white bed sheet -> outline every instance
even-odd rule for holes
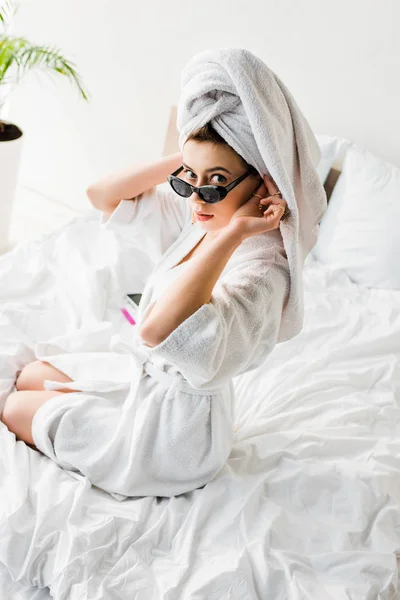
[[[48,458],[19,440],[0,421],[0,597],[15,600],[115,600],[223,600],[292,600],[393,599],[399,597],[400,512],[400,291],[362,289],[343,272],[320,264],[310,254],[304,267],[306,322],[299,337],[277,346],[262,368],[235,379],[237,438],[228,462],[215,479],[201,489],[172,498],[134,498],[119,502],[74,472],[63,471]],[[95,210],[35,242],[25,242],[0,259],[0,403],[12,390],[17,371],[33,359],[36,342],[84,328],[95,344],[130,326],[119,313],[120,279],[126,275],[116,235],[99,226],[99,214]]]

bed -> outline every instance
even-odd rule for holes
[[[277,346],[262,367],[235,379],[237,422],[236,442],[226,465],[212,482],[200,489],[171,498],[130,498],[120,503],[78,474],[62,470],[38,451],[19,440],[0,421],[0,598],[6,600],[115,600],[284,600],[399,599],[400,511],[400,290],[373,288],[358,284],[342,269],[322,262],[310,253],[304,268],[305,318],[303,331],[294,339]],[[71,325],[78,329],[83,325],[103,334],[124,326],[116,303],[104,306],[99,302],[100,292],[119,256],[115,238],[98,235],[99,212],[93,209],[52,233],[32,242],[21,243],[0,260],[0,401],[10,393],[17,371],[34,358],[34,344],[54,334],[61,340]],[[163,154],[177,150],[173,108]],[[324,181],[329,200],[342,171],[336,163]],[[79,298],[68,292],[72,278],[81,291]]]

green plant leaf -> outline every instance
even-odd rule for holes
[[[19,82],[27,73],[36,68],[42,69],[51,73],[52,71],[68,78],[71,82],[75,84],[83,98],[87,101],[90,98],[88,92],[84,89],[74,63],[65,59],[57,48],[49,46],[45,46],[31,45],[25,38],[21,37],[18,38],[4,35],[0,37],[0,84],[4,79],[7,72],[14,65],[17,70],[17,81]]]
[[[11,0],[4,0],[1,6],[0,7],[0,21],[4,24],[8,24],[12,17],[14,17],[17,12],[19,7]]]

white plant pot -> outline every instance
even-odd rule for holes
[[[6,139],[5,141],[0,129],[0,255],[11,249],[10,230],[12,213],[14,202],[20,163],[23,138],[23,132],[18,126],[1,118],[2,123],[9,127],[5,130],[12,132],[14,139]]]

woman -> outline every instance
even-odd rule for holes
[[[174,200],[159,203],[168,216],[160,235],[173,224],[172,213],[181,212],[182,231],[170,235],[171,244],[165,249],[145,285],[132,337],[126,341],[117,336],[109,348],[117,352],[82,355],[36,356],[50,365],[34,364],[21,371],[17,384],[21,390],[8,397],[2,418],[10,428],[64,468],[84,474],[91,482],[119,499],[129,496],[172,496],[199,488],[212,480],[227,462],[234,440],[234,377],[262,365],[278,342],[288,340],[300,330],[302,307],[298,294],[301,284],[298,268],[315,240],[316,225],[327,203],[314,166],[320,156],[315,138],[288,92],[270,70],[247,51],[225,49],[200,55],[189,63],[178,111],[181,156],[169,157],[162,162],[169,169],[159,179],[170,181]],[[147,192],[149,170],[137,171],[131,187],[113,185],[112,201],[108,205],[106,189],[92,188],[92,202],[103,210],[106,220],[124,222],[136,214],[143,225],[154,222],[142,210],[166,195],[161,184]],[[90,379],[90,365],[104,360],[104,373],[113,365],[120,374],[119,382]],[[284,199],[265,166],[266,157],[277,174]],[[42,390],[44,378],[54,391],[29,391],[33,385]],[[249,100],[246,114],[239,98],[247,95]],[[124,200],[113,210],[120,197],[136,197],[134,201]],[[278,229],[288,213],[286,231]],[[197,128],[192,125],[198,118],[204,123]],[[23,431],[17,428],[24,419],[26,425]],[[40,370],[54,367],[62,372]],[[287,211],[287,193],[292,201]],[[247,76],[244,89],[240,78]],[[235,78],[238,95],[231,83]],[[254,93],[253,87],[266,86]],[[253,112],[253,103],[261,103]],[[303,243],[296,254],[299,239]]]
[[[155,349],[185,320],[211,299],[214,286],[238,248],[250,237],[261,234],[268,236],[258,260],[253,248],[248,250],[257,267],[260,283],[265,278],[265,285],[273,286],[274,302],[282,308],[288,293],[289,278],[285,253],[278,227],[287,203],[279,196],[271,179],[266,176],[264,184],[256,170],[251,168],[208,124],[190,136],[184,146],[183,157],[184,168],[180,179],[195,186],[214,185],[225,187],[249,171],[249,175],[237,184],[222,201],[213,204],[205,203],[196,192],[183,202],[190,207],[195,219],[198,212],[213,214],[209,220],[194,222],[199,227],[190,248],[175,265],[156,275],[155,271],[143,295],[143,301],[151,297],[152,302],[139,322],[139,336],[145,345]],[[165,480],[165,488],[155,487],[155,495],[169,495],[168,486],[174,494],[203,484],[210,480],[226,461],[233,441],[233,396],[229,385],[228,392],[217,388],[252,358],[259,356],[261,349],[256,343],[256,336],[249,343],[255,348],[243,347],[237,357],[224,357],[227,348],[220,348],[220,356],[211,357],[221,362],[219,369],[200,364],[200,358],[192,366],[196,370],[185,378],[195,387],[190,390],[181,388],[179,401],[190,402],[190,412],[197,415],[190,425],[188,413],[181,415],[175,426],[182,428],[189,425],[187,439],[180,435],[181,440],[172,453],[188,451],[189,444],[210,455],[201,465],[197,454],[198,474],[191,472],[192,482],[188,484],[184,461],[181,462],[180,482],[171,487]],[[73,396],[78,400],[82,393],[65,386],[63,391],[44,390],[44,380],[66,383],[74,380],[47,362],[39,360],[29,364],[21,371],[16,382],[17,391],[10,395],[5,406],[2,419],[11,431],[31,445],[36,444],[32,434],[32,421],[39,408],[59,395],[63,397],[64,411],[66,395]],[[91,188],[90,197],[93,204],[101,209],[106,218],[119,209],[114,207],[114,196],[127,195],[126,175],[119,188],[115,178],[106,178]],[[261,303],[262,293],[247,298],[240,289],[241,300],[231,297],[232,305],[225,310],[238,310],[235,327],[230,323],[230,335],[238,335],[245,325],[240,318],[241,302],[248,301],[249,315],[253,314],[253,325],[256,330],[264,318],[262,310],[266,305]],[[152,493],[151,487],[137,486],[138,494],[133,479],[129,486],[106,490],[118,495],[146,495]],[[137,168],[131,182],[133,194],[139,190],[140,202],[148,202],[147,194],[135,186],[136,181],[148,181]],[[85,473],[84,466],[77,464],[66,465],[59,450],[57,460],[67,468],[75,467]],[[279,319],[273,325],[268,343],[272,348],[279,324]],[[220,438],[212,443],[209,434],[212,428],[220,429]],[[160,161],[171,169],[171,160],[177,161],[181,153]],[[87,474],[92,483],[101,487],[101,483],[89,470]],[[171,384],[167,390],[162,389],[160,398],[168,396],[172,388]],[[184,248],[178,237],[173,246]],[[226,287],[224,299],[228,300],[230,287]],[[70,431],[70,437],[79,436],[78,431]],[[120,418],[126,418],[123,410],[118,409]],[[190,232],[195,226],[190,222],[186,224]],[[224,286],[233,286],[226,277]],[[151,380],[153,376],[146,373],[145,378]],[[172,374],[177,383],[178,372]],[[138,201],[134,199],[120,202],[124,203]],[[181,232],[187,234],[188,229],[184,227]],[[165,427],[173,427],[166,420]],[[246,286],[246,277],[240,285]],[[232,262],[232,272],[237,270]],[[260,331],[253,333],[260,338]],[[213,407],[217,403],[226,406]],[[217,390],[211,395],[210,388]],[[184,204],[178,200],[182,210]],[[172,373],[174,365],[169,365]]]

